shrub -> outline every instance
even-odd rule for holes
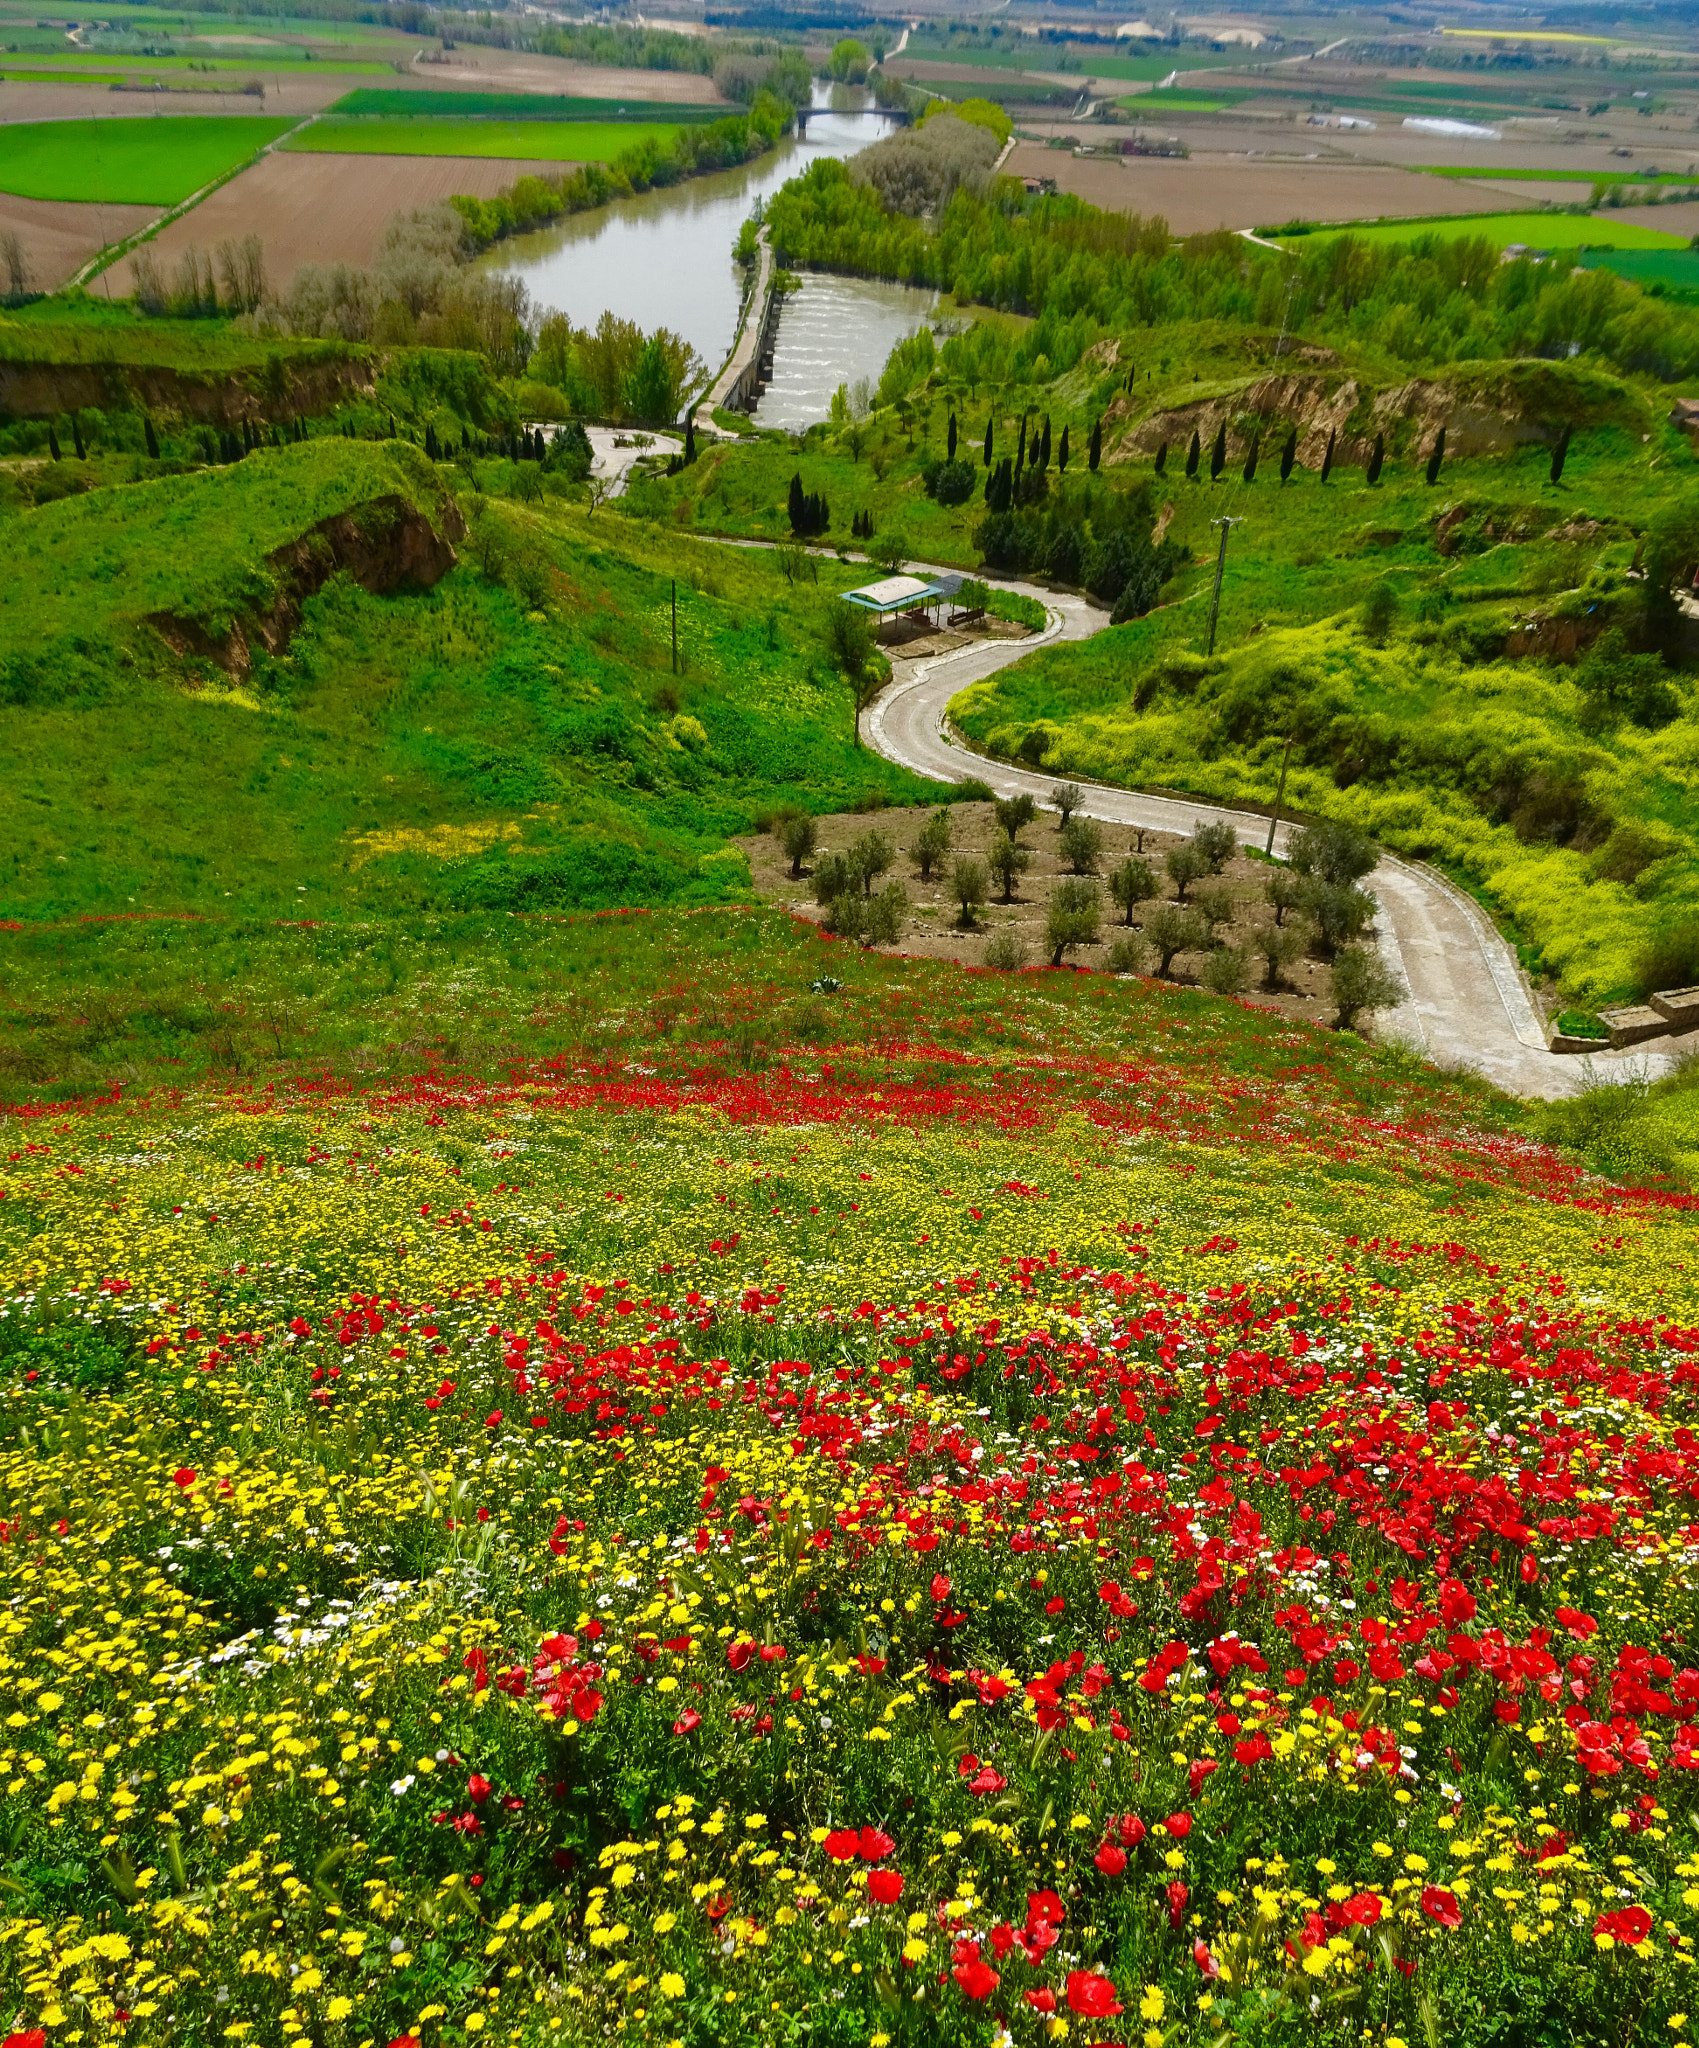
[[[1682,851],[1683,842],[1667,830],[1637,821],[1627,821],[1617,825],[1604,845],[1593,854],[1589,862],[1589,872],[1596,880],[1609,880],[1631,887],[1646,869]]]
[[[1246,953],[1243,949],[1224,947],[1212,954],[1203,967],[1201,978],[1205,986],[1214,993],[1222,995],[1240,995],[1249,986],[1249,971]]]
[[[984,949],[984,963],[987,967],[1004,972],[1014,972],[1026,964],[1026,949],[1019,937],[1011,928],[1003,927],[989,936]]]
[[[1619,629],[1613,627],[1601,636],[1581,662],[1576,680],[1583,696],[1578,721],[1584,731],[1597,735],[1625,719],[1647,730],[1659,730],[1681,715],[1682,703],[1658,654],[1634,654]]]
[[[1065,877],[1057,885],[1046,917],[1045,944],[1050,953],[1052,966],[1060,967],[1067,952],[1077,946],[1094,943],[1098,937],[1100,910],[1096,884],[1084,877]]]
[[[1334,962],[1331,977],[1331,995],[1335,1008],[1334,1029],[1353,1029],[1359,1014],[1395,1006],[1403,999],[1403,987],[1376,950],[1366,946],[1353,944],[1342,948]]]
[[[813,883],[816,902],[827,907],[841,897],[853,893],[861,893],[860,876],[854,872],[848,859],[842,853],[828,852],[816,862],[813,872]]]
[[[894,881],[865,902],[861,936],[864,947],[876,945],[894,945],[900,940],[906,928],[909,906],[907,894],[900,882]]]
[[[1149,959],[1149,948],[1143,936],[1136,932],[1124,932],[1116,937],[1109,947],[1106,958],[1106,966],[1109,972],[1116,974],[1141,975],[1147,970]]]
[[[1149,862],[1130,854],[1110,873],[1109,884],[1112,900],[1123,910],[1126,924],[1132,925],[1134,907],[1156,895],[1156,875]]]
[[[941,808],[933,813],[914,840],[911,852],[923,880],[930,880],[934,868],[941,868],[950,848],[952,833],[952,822],[948,811]]]
[[[923,481],[929,495],[942,505],[953,506],[966,502],[973,494],[977,478],[974,464],[968,459],[956,459],[923,466]]]
[[[1070,818],[1061,829],[1059,836],[1060,850],[1069,863],[1075,875],[1090,875],[1096,872],[1102,849],[1103,835],[1101,827],[1092,819],[1077,815]]]
[[[1638,992],[1645,996],[1661,990],[1699,985],[1699,917],[1690,916],[1652,935],[1635,962],[1634,978]]]
[[[785,821],[781,828],[781,844],[784,852],[791,862],[790,872],[793,878],[801,878],[802,863],[814,853],[818,838],[817,822],[813,817],[805,814]]]
[[[1195,910],[1181,905],[1164,903],[1158,906],[1144,924],[1144,934],[1158,955],[1158,974],[1168,978],[1171,963],[1179,953],[1202,951],[1208,942],[1207,926]]]
[[[1012,901],[1016,877],[1030,866],[1031,854],[1010,837],[1007,832],[999,831],[994,838],[988,856],[989,869],[1002,888],[1002,900],[1007,903]]]
[[[994,813],[997,825],[1013,839],[1017,839],[1020,832],[1036,818],[1036,805],[1031,795],[1024,792],[1016,796],[994,800]]]
[[[866,913],[866,903],[859,889],[852,889],[831,898],[826,907],[825,925],[827,929],[840,938],[856,938],[861,934]]]
[[[973,928],[978,910],[985,904],[988,887],[988,874],[985,862],[975,857],[963,855],[956,858],[952,878],[952,892],[961,907],[960,923],[965,928]]]
[[[1365,637],[1375,646],[1383,645],[1399,612],[1399,599],[1397,591],[1389,580],[1384,579],[1371,587],[1359,609],[1359,621]]]

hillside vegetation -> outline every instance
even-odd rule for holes
[[[0,910],[36,918],[90,909],[369,910],[380,906],[537,907],[734,898],[747,888],[746,864],[724,842],[777,801],[844,803],[918,793],[923,785],[853,746],[849,697],[827,667],[817,632],[824,583],[790,584],[772,561],[668,545],[554,499],[494,502],[462,486],[470,528],[457,566],[443,541],[463,530],[443,476],[411,445],[327,439],[250,454],[240,465],[96,490],[25,513],[7,529],[16,564],[0,602],[10,795],[0,825]],[[671,668],[671,597],[676,579],[681,673]]]

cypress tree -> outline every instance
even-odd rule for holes
[[[687,417],[687,424],[684,448],[684,460],[687,466],[694,463],[697,458],[697,451],[694,434],[694,414]]]
[[[150,459],[159,460],[160,450],[156,432],[150,417],[144,416],[144,429],[147,453]]]
[[[958,441],[958,424],[956,415],[953,410],[949,415],[947,433],[947,460],[954,462]]]
[[[1219,428],[1212,450],[1210,462],[1210,474],[1212,483],[1220,478],[1224,468],[1226,459],[1226,443],[1225,422]]]
[[[993,437],[994,419],[988,419],[984,437],[983,458],[984,464],[988,469],[992,461],[993,447]]]
[[[788,515],[793,532],[799,534],[804,530],[805,518],[803,490],[799,472],[793,475],[788,494]]]
[[[1201,451],[1199,433],[1195,428],[1189,446],[1185,473],[1188,480],[1195,480],[1198,471]]]
[[[1101,458],[1101,418],[1093,421],[1088,448],[1088,468],[1093,474],[1099,469]]]
[[[1154,473],[1159,476],[1165,474],[1168,450],[1168,443],[1165,438],[1159,447],[1154,466]]]
[[[49,430],[49,446],[51,458],[54,462],[58,462],[62,459],[60,446],[58,442],[54,428],[50,425]]]
[[[1243,480],[1247,484],[1254,481],[1257,469],[1260,441],[1260,431],[1253,433],[1253,440],[1242,472]]]
[[[1384,435],[1377,433],[1376,439],[1366,471],[1366,482],[1370,485],[1377,483],[1381,474],[1384,458]]]
[[[1042,471],[1047,468],[1050,459],[1052,442],[1050,417],[1046,414],[1042,431],[1041,449],[1037,466]]]
[[[1329,437],[1324,457],[1320,480],[1323,484],[1327,482],[1333,465],[1336,445],[1336,430],[1330,429]]]
[[[1016,475],[1020,474],[1026,463],[1027,421],[1024,411],[1020,423],[1018,448],[1014,466]]]
[[[1297,435],[1295,427],[1290,433],[1282,451],[1280,471],[1281,482],[1284,484],[1289,478],[1296,461],[1297,445]]]
[[[1065,473],[1069,457],[1069,427],[1064,424],[1058,448],[1058,466],[1059,474]]]
[[[1446,437],[1446,430],[1443,425],[1438,433],[1426,467],[1426,481],[1429,486],[1436,484],[1440,475],[1444,457]]]
[[[1571,429],[1566,423],[1552,453],[1549,476],[1551,484],[1556,485],[1561,481],[1571,437]]]
[[[71,423],[76,456],[80,460],[86,459],[86,453],[80,430],[80,424],[74,411],[71,416]]]

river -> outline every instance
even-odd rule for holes
[[[740,227],[755,205],[821,157],[847,158],[890,131],[893,123],[870,108],[844,107],[845,90],[816,86],[816,105],[802,136],[740,169],[631,197],[498,244],[485,263],[524,278],[541,307],[566,314],[577,327],[594,327],[605,309],[649,329],[666,325],[689,341],[712,373],[718,370],[734,340],[745,276],[731,256]],[[780,313],[773,380],[754,415],[760,424],[794,430],[824,416],[837,384],[878,374],[891,348],[931,317],[935,294],[870,280],[808,275]]]

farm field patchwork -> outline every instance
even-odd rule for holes
[[[29,199],[174,205],[288,130],[290,122],[256,115],[208,115],[14,123],[5,128],[5,148],[0,153],[0,189]]]
[[[648,141],[665,149],[678,132],[677,123],[601,121],[546,121],[401,119],[363,119],[316,121],[285,145],[290,152],[374,155],[488,157],[558,162],[607,161]]]
[[[1501,249],[1519,243],[1538,250],[1579,250],[1605,242],[1624,249],[1677,250],[1687,247],[1687,237],[1613,218],[1608,214],[1580,215],[1560,213],[1468,214],[1353,224],[1346,231],[1370,241],[1385,243],[1408,242],[1417,234],[1434,233],[1446,236],[1482,236]]]
[[[88,1104],[22,1122],[0,1169],[0,1461],[10,1718],[0,1764],[8,1852],[0,1988],[20,2027],[91,2040],[741,2041],[888,2043],[1263,2039],[1288,2024],[1327,2048],[1435,2037],[1473,2048],[1508,1997],[1553,2034],[1629,2004],[1644,2038],[1686,2045],[1699,1874],[1688,1836],[1699,1678],[1692,1666],[1696,1217],[1691,1204],[1597,1182],[1517,1133],[1488,1094],[1229,1006],[1045,974],[996,983],[926,963],[872,960],[758,914],[567,921],[552,933],[570,1049],[500,1080],[430,1061],[394,1083]]]
[[[710,102],[711,86],[703,80],[703,102],[693,108],[688,102],[637,99],[611,92],[605,96],[537,94],[474,90],[358,89],[336,102],[326,113],[333,118],[376,117],[395,120],[421,117],[461,120],[496,116],[513,120],[682,122],[723,118],[729,110],[724,102]]]

